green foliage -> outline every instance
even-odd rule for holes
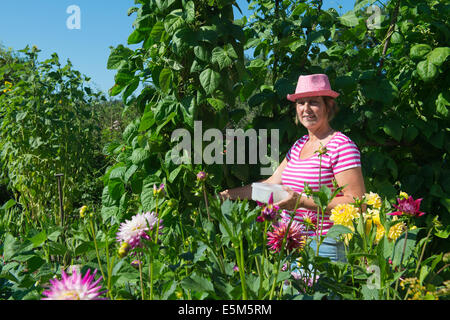
[[[65,194],[64,208],[68,215],[80,205],[84,192],[93,193],[95,182],[90,180],[95,171],[96,162],[101,155],[94,151],[102,149],[98,146],[100,132],[97,115],[94,111],[96,102],[100,94],[94,92],[84,84],[88,79],[73,69],[70,60],[64,67],[60,64],[58,56],[54,53],[51,58],[43,62],[36,60],[39,50],[34,47],[30,50],[28,47],[20,51],[24,57],[18,58],[7,52],[0,52],[5,61],[0,66],[0,83],[10,83],[10,89],[4,91],[0,98],[0,144],[2,171],[1,175],[15,195],[16,201],[34,218],[43,217],[42,223],[59,218],[57,182],[54,174],[63,173],[62,188]]]
[[[15,299],[37,299],[42,293],[42,284],[72,263],[100,269],[110,299],[318,299],[327,298],[360,299],[449,298],[444,282],[448,276],[448,243],[450,215],[449,116],[450,97],[448,91],[449,30],[445,23],[450,7],[442,0],[387,0],[375,25],[369,25],[366,7],[381,1],[357,0],[353,9],[340,16],[335,9],[323,10],[323,1],[248,1],[253,16],[234,21],[232,0],[182,0],[160,1],[138,1],[127,13],[137,15],[126,43],[141,46],[133,51],[122,44],[112,49],[105,67],[117,71],[110,96],[120,96],[121,101],[99,102],[99,96],[83,85],[85,79],[69,65],[61,66],[56,55],[39,64],[36,48],[23,50],[25,58],[12,57],[2,52],[0,59],[0,103],[2,183],[8,183],[15,196],[0,203],[0,255],[0,297]],[[294,124],[295,110],[285,96],[294,91],[299,74],[327,73],[333,88],[341,93],[337,101],[340,108],[331,126],[350,136],[360,148],[366,187],[386,198],[378,215],[384,234],[363,214],[349,226],[334,225],[326,236],[346,238],[347,262],[334,262],[320,256],[308,245],[300,252],[269,253],[266,236],[273,226],[256,222],[260,209],[247,202],[220,202],[215,196],[218,190],[260,180],[259,165],[233,165],[188,163],[174,164],[170,154],[176,143],[170,139],[175,129],[185,128],[193,135],[194,121],[201,120],[204,129],[279,129],[281,157],[306,130]],[[135,251],[137,255],[117,259],[118,245],[114,239],[120,223],[141,212],[157,211],[164,224],[164,232]],[[67,229],[56,227],[58,204],[54,173],[64,172],[65,209],[72,212],[90,200],[94,204],[86,217],[72,216]],[[400,190],[423,198],[421,210],[427,213],[424,218],[395,220],[389,216]],[[336,193],[325,187],[310,195],[323,212]],[[290,266],[301,258],[303,268],[313,267],[299,278],[290,274]],[[196,181],[196,172],[206,170],[209,177],[205,182]],[[156,196],[154,188],[164,182],[165,198]],[[401,235],[393,238],[388,232],[403,225]],[[94,173],[105,172],[100,182],[92,178]],[[415,280],[418,297],[409,291]],[[141,265],[133,268],[131,261],[140,258]],[[253,57],[245,57],[243,52],[253,52]],[[97,193],[97,182],[104,183]]]

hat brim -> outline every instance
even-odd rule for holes
[[[289,94],[287,95],[287,99],[293,102],[295,102],[297,99],[305,97],[322,96],[328,96],[333,98],[337,98],[340,94],[332,90],[322,90],[318,91],[306,92],[294,94]]]

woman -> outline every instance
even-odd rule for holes
[[[352,140],[340,132],[334,130],[329,123],[336,111],[336,105],[334,99],[340,95],[331,89],[328,77],[323,74],[314,74],[299,77],[295,93],[287,95],[287,99],[296,103],[297,119],[308,130],[308,134],[296,141],[272,176],[263,182],[275,184],[282,184],[289,194],[287,198],[275,204],[282,209],[293,211],[298,200],[299,205],[294,220],[301,222],[306,219],[317,221],[317,207],[312,199],[302,194],[305,182],[316,192],[320,185],[326,185],[333,190],[333,178],[339,186],[345,186],[341,193],[329,203],[323,221],[319,221],[319,225],[323,225],[322,233],[324,236],[332,225],[329,217],[331,209],[340,204],[353,202],[354,198],[362,198],[365,192],[364,180],[362,175],[359,150]],[[343,244],[327,237],[319,249],[319,255],[329,257],[334,261],[341,261],[345,260]],[[220,193],[222,198],[237,199],[251,198],[251,185],[227,190]],[[321,147],[325,147],[327,151],[320,159],[317,151]],[[314,240],[310,245],[315,249],[316,244]],[[311,231],[310,235],[314,235],[315,231]]]

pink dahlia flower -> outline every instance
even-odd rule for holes
[[[268,232],[267,235],[268,241],[268,245],[273,252],[278,252],[283,248],[281,248],[284,236],[288,232],[285,243],[285,247],[288,251],[292,251],[303,248],[306,242],[306,236],[303,232],[305,228],[300,223],[293,221],[288,231],[289,221],[281,221],[273,224],[273,232]]]
[[[279,206],[274,205],[273,202],[273,193],[271,193],[267,204],[257,201],[258,206],[262,207],[261,216],[258,216],[257,219],[258,222],[262,222],[266,220],[271,221],[275,220],[278,216],[279,210],[280,210]]]
[[[141,246],[141,240],[146,238],[146,240],[150,239],[148,232],[154,229],[158,223],[158,219],[157,215],[153,212],[145,212],[147,213],[138,214],[132,217],[131,220],[127,220],[120,225],[118,233],[116,235],[116,239],[121,243],[125,242],[129,244],[131,250],[137,247]],[[162,229],[162,219],[160,221],[159,229]]]
[[[388,214],[391,215],[404,215],[416,217],[420,217],[426,213],[424,212],[419,211],[421,202],[423,200],[422,198],[415,200],[414,200],[412,196],[407,197],[409,198],[402,198],[404,199],[399,198],[397,199],[398,203],[397,205],[393,205],[398,211],[393,212]]]
[[[50,280],[51,287],[42,293],[47,297],[41,300],[104,300],[107,298],[101,298],[100,295],[104,294],[107,290],[99,292],[101,285],[98,285],[102,279],[101,275],[94,283],[94,279],[97,271],[97,268],[92,275],[89,268],[84,277],[77,273],[76,269],[74,269],[73,273],[70,277],[62,270],[62,280],[54,279]]]

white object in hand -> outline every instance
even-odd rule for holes
[[[288,192],[282,189],[282,185],[278,184],[260,183],[253,183],[252,186],[252,197],[251,195],[252,200],[259,201],[259,202],[268,203],[271,193],[273,193],[273,203],[278,202],[288,197]]]

